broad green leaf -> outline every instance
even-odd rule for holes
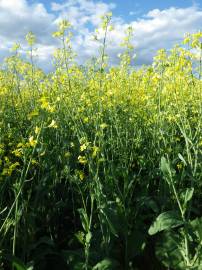
[[[186,204],[192,199],[194,192],[194,188],[187,188],[187,189],[183,191],[180,195],[180,196],[183,201],[184,207],[186,207]]]
[[[186,203],[192,199],[194,191],[194,188],[187,188],[185,195],[185,201]]]
[[[197,218],[191,221],[190,224],[192,229],[194,233],[196,233],[199,239],[199,242],[202,241],[202,217],[198,217],[200,218]]]
[[[176,233],[171,232],[169,231],[165,231],[167,232],[163,232],[159,240],[156,245],[156,256],[161,263],[165,266],[170,269],[171,268],[175,270],[185,270],[186,266],[183,259],[180,248],[180,244],[183,245],[183,238],[182,238]]]
[[[164,175],[164,176],[169,175],[171,175],[171,171],[170,166],[165,157],[162,157],[161,160],[160,168],[161,170]]]
[[[182,253],[184,253],[186,248],[185,245],[184,238],[181,234],[169,231],[166,231],[162,233],[162,234],[156,245],[156,256],[163,265],[170,269],[177,270],[193,269],[194,270],[202,270],[202,252],[199,252],[197,259],[194,261],[192,266],[191,267],[187,266],[187,262],[186,261],[183,257]]]
[[[153,235],[159,232],[173,228],[183,224],[183,222],[182,220],[176,211],[166,211],[168,212],[161,213],[156,219],[150,227],[148,233],[151,235]]]

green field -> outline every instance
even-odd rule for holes
[[[177,45],[169,51],[159,50],[151,65],[135,69],[131,63],[134,49],[130,42],[133,34],[131,27],[127,30],[119,65],[110,67],[106,54],[107,38],[110,34],[110,14],[103,18],[102,28],[105,34],[100,47],[100,53],[98,57],[84,66],[76,64],[71,46],[71,29],[68,22],[62,21],[59,25],[58,32],[54,33],[55,38],[61,40],[61,47],[54,53],[54,70],[48,74],[35,66],[33,52],[36,46],[34,34],[29,33],[26,38],[30,48],[28,62],[21,57],[19,44],[14,46],[12,55],[2,63],[0,71],[0,269],[33,270],[57,269],[86,270],[151,270],[169,270],[202,269],[202,96],[201,64],[202,54],[201,32],[187,36],[182,44]]]

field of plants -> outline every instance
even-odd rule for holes
[[[102,29],[104,35],[101,43],[99,56],[83,66],[76,64],[71,45],[71,25],[66,21],[61,21],[56,32],[52,35],[61,42],[61,47],[57,49],[54,55],[54,71],[47,74],[35,66],[34,51],[36,47],[35,36],[30,32],[26,37],[29,47],[29,61],[22,58],[19,44],[14,45],[12,55],[2,63],[0,71],[0,269],[33,270],[59,269],[84,270],[168,270],[202,269],[202,79],[202,33],[188,34],[182,43],[167,51],[163,49],[158,52],[151,66],[143,66],[136,70],[131,62],[134,49],[131,43],[133,32],[131,28],[127,29],[119,64],[115,66],[108,65],[107,48],[107,38],[110,34],[111,14],[103,16]]]

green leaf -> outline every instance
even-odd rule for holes
[[[171,176],[171,171],[170,166],[165,157],[162,157],[161,160],[160,168],[164,176],[168,176],[167,175]]]
[[[186,203],[192,199],[194,191],[194,188],[187,188],[185,195],[185,201]]]
[[[187,163],[181,154],[179,152],[178,156],[181,161],[182,161],[185,166],[187,166]]]
[[[83,228],[85,231],[86,233],[88,231],[89,221],[87,214],[83,208],[79,208],[81,209],[78,209],[78,213],[79,211],[81,221]]]
[[[0,211],[0,215],[7,210],[7,207],[4,208],[4,209]]]
[[[159,213],[159,208],[157,204],[151,197],[147,196],[141,196],[138,200],[138,204],[140,204],[140,207],[144,207],[143,206],[150,209],[156,213]]]
[[[176,211],[166,211],[168,212],[161,213],[156,219],[150,227],[148,233],[151,235],[153,235],[159,232],[173,228],[183,224],[183,222],[179,215]]]
[[[91,232],[89,231],[86,235],[86,243],[89,244],[91,240],[92,236]]]
[[[73,265],[73,270],[79,270],[84,269],[85,265],[85,263],[81,262],[76,262],[74,266]]]
[[[27,268],[23,265],[17,262],[13,262],[12,265],[13,268],[17,270],[27,270]]]
[[[178,233],[174,233],[170,231],[167,231],[162,233],[159,240],[156,245],[155,252],[158,259],[165,267],[170,269],[171,268],[177,270],[183,270],[187,269],[182,256],[180,248],[180,244],[182,247],[183,243],[183,239]]]
[[[194,188],[188,188],[180,194],[180,196],[183,200],[184,205],[185,207],[187,203],[192,199],[194,192]]]
[[[116,261],[113,261],[107,258],[105,259],[104,259],[96,264],[92,269],[93,270],[108,270],[117,269],[118,265],[117,265]]]
[[[75,232],[75,236],[80,243],[83,244],[84,244],[84,236],[85,236],[84,232],[80,231],[79,230],[76,234]]]
[[[202,240],[202,217],[199,217],[195,219],[190,222],[191,227],[194,233],[197,234],[198,238],[199,238],[199,242],[201,242]]]
[[[103,209],[100,210],[103,215],[104,218],[106,223],[107,223],[111,232],[114,236],[118,237],[117,231],[116,230],[110,219]]]

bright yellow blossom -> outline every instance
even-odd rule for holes
[[[47,126],[50,128],[58,128],[58,125],[57,125],[55,120],[52,120],[50,124]]]
[[[36,141],[32,135],[30,138],[29,136],[29,144],[31,147],[35,147],[37,143],[37,139]]]
[[[78,158],[78,162],[81,164],[85,165],[87,162],[87,160],[85,156],[83,156],[79,155]]]

